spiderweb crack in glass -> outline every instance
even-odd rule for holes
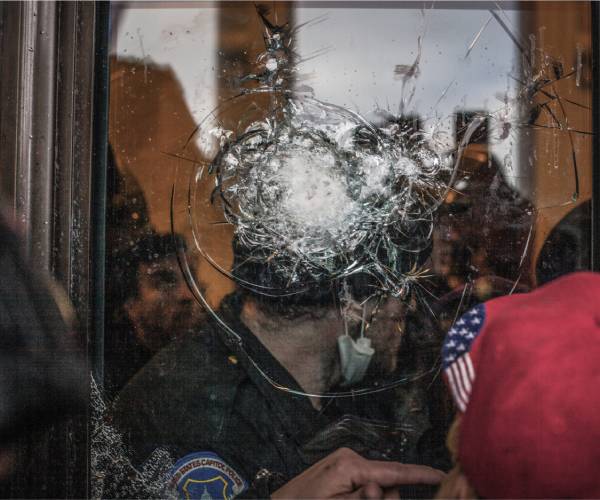
[[[406,129],[377,130],[359,116],[344,109],[306,97],[298,98],[279,93],[278,98],[284,100],[283,109],[275,115],[252,123],[239,135],[232,131],[215,130],[215,138],[221,142],[221,149],[208,170],[216,179],[216,192],[220,196],[227,221],[234,226],[235,235],[244,247],[269,260],[276,272],[289,287],[306,280],[319,282],[360,272],[366,272],[376,277],[383,288],[398,294],[405,283],[401,275],[408,271],[401,254],[418,252],[427,246],[432,213],[446,184],[441,180],[451,171],[451,157],[437,154],[429,149],[420,135]]]
[[[91,418],[90,495],[92,499],[111,498],[155,498],[174,499],[178,496],[168,487],[171,469],[174,461],[167,450],[157,447],[138,469],[131,462],[122,434],[109,421],[108,417],[110,413],[97,384],[92,377],[91,381],[90,400]]]
[[[226,222],[232,225],[238,246],[245,249],[246,261],[268,265],[275,279],[264,288],[285,293],[313,284],[364,272],[373,276],[381,289],[398,295],[406,289],[408,273],[414,271],[414,259],[408,257],[427,247],[432,229],[432,214],[446,191],[453,163],[450,155],[437,154],[429,147],[421,132],[398,125],[377,129],[356,113],[288,90],[291,75],[296,72],[293,36],[298,29],[272,24],[266,17],[266,12],[258,7],[264,30],[265,51],[256,58],[257,70],[242,78],[240,82],[259,85],[245,87],[235,100],[247,99],[243,107],[258,117],[253,120],[243,119],[232,130],[220,125],[203,132],[198,126],[201,148],[208,153],[211,144],[218,145],[207,173],[215,177],[216,186],[211,199],[213,203],[220,197]],[[270,100],[263,110],[253,99],[266,97]],[[203,165],[196,174],[196,183],[204,179]],[[230,276],[236,280],[235,268]],[[413,66],[418,67],[418,56]]]

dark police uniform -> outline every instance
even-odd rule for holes
[[[175,342],[157,354],[149,364],[131,380],[119,396],[114,412],[114,421],[134,453],[133,463],[142,463],[157,447],[166,448],[178,461],[173,469],[173,484],[183,498],[265,497],[318,460],[341,447],[350,447],[368,458],[396,460],[407,463],[422,463],[442,468],[448,465],[442,442],[433,443],[428,405],[418,404],[419,396],[401,400],[389,391],[353,398],[324,398],[321,410],[315,410],[308,398],[273,386],[260,371],[284,387],[300,391],[298,384],[251,332],[239,320],[239,305],[235,297],[231,297],[222,308],[222,315],[243,339],[243,346],[226,343],[218,325],[212,320],[207,322],[198,334]]]

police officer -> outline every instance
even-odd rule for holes
[[[285,496],[327,496],[332,490],[321,489],[326,483],[339,494],[370,493],[405,484],[438,482],[440,472],[419,466],[397,470],[385,460],[442,467],[447,464],[443,449],[443,432],[437,444],[432,444],[432,412],[422,385],[389,390],[360,397],[318,397],[343,385],[347,391],[360,380],[346,380],[348,372],[338,351],[338,338],[345,327],[332,286],[320,286],[307,293],[296,294],[293,298],[273,299],[238,290],[223,301],[217,318],[210,318],[197,333],[177,340],[156,355],[122,391],[115,406],[114,420],[132,449],[134,463],[140,464],[158,448],[166,448],[177,460],[171,474],[171,485],[183,497],[229,498],[234,496],[265,497],[279,493]],[[375,352],[365,376],[375,386],[382,375],[405,376],[410,366],[398,366],[398,354],[403,338],[401,327],[407,307],[396,299],[360,301],[369,287],[359,281],[354,285],[352,307],[373,316],[367,335]],[[331,467],[338,462],[355,464],[338,478],[342,467]],[[431,490],[410,489],[410,496],[431,495]],[[240,338],[233,339],[222,331],[222,321]],[[350,470],[364,475],[354,478]],[[424,376],[422,384],[432,383]]]

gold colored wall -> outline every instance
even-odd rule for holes
[[[525,146],[521,156],[524,163],[531,154],[533,162],[529,188],[531,200],[538,209],[533,253],[535,270],[535,261],[546,238],[559,221],[578,205],[590,199],[592,186],[592,131],[591,40],[591,2],[570,2],[533,2],[525,4],[522,32],[531,45],[532,35],[538,50],[535,65],[536,72],[543,71],[552,75],[551,65],[553,60],[562,63],[565,77],[555,83],[546,85],[543,89],[551,95],[559,95],[560,99],[552,99],[540,92],[537,98],[548,102],[548,107],[562,125],[563,130],[541,129],[535,130],[529,129],[529,137],[525,137]],[[556,128],[556,120],[546,111],[538,120],[537,124]],[[579,179],[579,197],[574,201],[575,183],[573,153],[576,160]],[[579,79],[577,75],[578,56],[582,65]],[[587,133],[567,132],[566,127]]]

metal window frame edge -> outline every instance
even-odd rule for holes
[[[108,56],[109,2],[5,2],[0,8],[1,32],[0,69],[6,77],[0,86],[2,104],[0,119],[0,174],[5,208],[11,212],[23,234],[25,249],[32,263],[48,271],[65,288],[77,314],[82,345],[87,357],[88,371],[101,381],[104,319],[104,224],[106,204],[106,162],[108,142]],[[10,488],[11,496],[84,498],[90,495],[90,413],[55,430],[41,442],[31,443],[40,459],[49,463],[44,484],[30,484],[18,478]],[[44,471],[36,471],[39,479],[44,478]]]

